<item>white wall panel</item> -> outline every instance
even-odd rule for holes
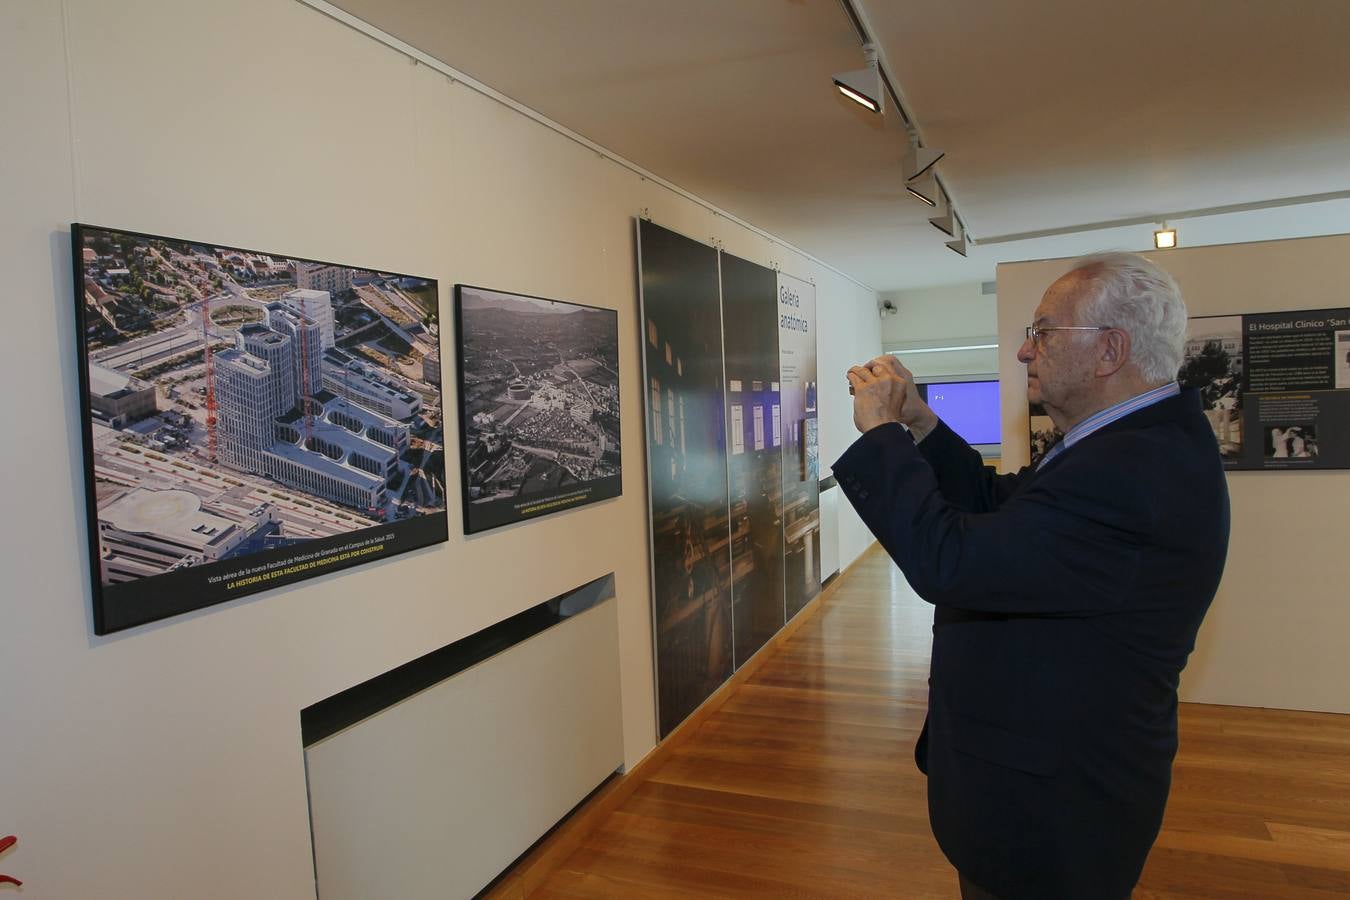
[[[817,281],[817,320],[819,336],[818,361],[821,468],[823,475],[858,435],[852,420],[852,399],[848,392],[847,368],[881,354],[880,319],[876,309],[876,298],[829,271],[820,274]],[[847,567],[875,540],[849,503],[840,501],[837,505],[838,562],[841,570]]]
[[[318,888],[320,900],[366,900],[377,897],[436,900],[473,896],[622,763],[617,619],[612,599],[554,626],[310,746],[305,752],[310,791]]]
[[[1232,528],[1227,565],[1217,597],[1207,617],[1182,682],[1182,699],[1201,702],[1350,713],[1350,656],[1344,652],[1345,636],[1350,633],[1350,598],[1336,564],[1345,552],[1347,531],[1345,510],[1350,507],[1350,471],[1228,473],[1232,511]],[[1146,254],[1176,276],[1192,316],[1350,306],[1350,235],[1173,250]],[[998,285],[1005,471],[1027,464],[1029,457],[1024,366],[1015,359],[1023,331],[1045,288],[1069,267],[1067,259],[1000,265]]]
[[[0,595],[0,719],[6,728],[0,775],[0,833],[20,835],[4,862],[31,897],[309,897],[313,884],[299,710],[608,571],[616,572],[625,763],[636,764],[654,745],[647,546],[632,217],[645,207],[656,221],[817,282],[821,327],[822,462],[828,464],[852,438],[842,369],[880,349],[873,293],[650,181],[302,4],[280,0],[103,2],[98,0],[28,0],[0,5],[0,197],[0,262],[12,324],[0,339],[9,439],[1,443],[9,506],[0,546],[5,585]],[[67,226],[74,220],[420,274],[440,280],[443,322],[449,323],[453,283],[476,283],[613,307],[620,316],[625,494],[617,499],[466,539],[453,527],[449,543],[100,638],[91,631]],[[841,510],[840,562],[851,560],[868,540]],[[456,522],[459,480],[450,478],[448,504]],[[448,381],[455,361],[448,342],[444,359]]]

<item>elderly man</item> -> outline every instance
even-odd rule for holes
[[[1130,254],[1106,254],[1079,261],[1045,292],[1017,356],[1027,367],[1029,401],[1041,403],[1065,437],[1035,467],[1000,477],[917,396],[910,371],[889,355],[848,370],[859,438],[833,466],[843,491],[920,596],[935,606],[928,718],[916,749],[917,764],[929,775],[929,814],[935,837],[960,876],[963,897],[1011,900],[1116,900],[1130,896],[1162,821],[1177,744],[1177,681],[1222,574],[1230,526],[1227,488],[1215,439],[1195,391],[1180,391],[1175,380],[1183,355],[1187,314],[1174,279],[1146,259]]]

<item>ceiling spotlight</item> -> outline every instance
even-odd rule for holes
[[[1155,249],[1174,249],[1177,245],[1177,230],[1174,228],[1169,228],[1164,221],[1159,230],[1153,232]]]
[[[928,174],[912,181],[908,181],[905,186],[908,193],[931,207],[937,208],[940,189],[938,185],[934,174],[930,170]]]
[[[957,235],[954,240],[945,242],[945,246],[957,253],[963,257],[967,257],[967,240],[964,228],[959,221],[956,221],[957,229]]]
[[[865,68],[837,73],[833,76],[833,82],[842,95],[872,112],[879,114],[883,112],[884,98],[884,88],[877,60],[876,44],[866,43],[863,48],[866,64]]]
[[[904,173],[906,181],[912,181],[921,177],[930,171],[937,162],[944,157],[945,151],[916,146],[911,144],[908,149],[904,161]]]
[[[931,224],[950,237],[955,236],[955,219],[954,212],[951,207],[950,201],[945,192],[940,190],[939,195],[940,204],[938,208],[942,212],[938,215],[927,219]]]

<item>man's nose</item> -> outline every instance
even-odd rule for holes
[[[1029,337],[1024,340],[1017,354],[1017,359],[1024,364],[1029,363],[1036,353],[1035,340]]]

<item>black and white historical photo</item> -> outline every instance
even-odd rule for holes
[[[78,225],[72,231],[80,334],[97,631],[115,630],[443,540],[446,533],[437,282],[433,280],[164,237]]]
[[[621,471],[617,314],[614,310],[463,285],[456,286],[458,329],[465,530],[472,533],[620,495]]]
[[[1178,378],[1181,387],[1199,389],[1205,415],[1211,426],[1223,457],[1232,460],[1242,457],[1243,415],[1243,375],[1244,369],[1242,316],[1217,316],[1190,318],[1183,362]]]
[[[1334,349],[1335,387],[1342,390],[1350,389],[1350,330],[1334,332]]]
[[[1266,424],[1264,428],[1265,442],[1264,455],[1267,460],[1312,460],[1318,456],[1317,426],[1313,423],[1302,422],[1282,424]]]

